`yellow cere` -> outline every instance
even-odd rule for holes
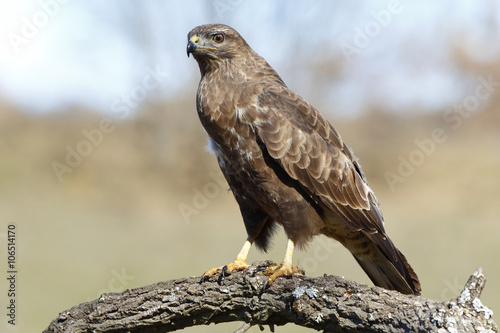
[[[197,43],[199,43],[199,37],[195,35],[194,35],[190,38],[190,42],[191,41],[199,47],[197,48],[205,49],[216,50],[216,48],[212,47],[205,46],[201,46]]]

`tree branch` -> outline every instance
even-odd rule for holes
[[[200,284],[200,277],[182,278],[122,292],[102,295],[99,299],[78,305],[59,314],[44,332],[170,332],[191,326],[238,321],[245,322],[237,332],[244,332],[254,325],[269,326],[273,333],[275,325],[283,325],[290,323],[327,332],[499,332],[492,318],[492,312],[478,300],[486,280],[481,267],[470,277],[462,293],[455,299],[442,303],[421,297],[405,295],[377,287],[366,286],[340,277],[327,275],[317,278],[298,276],[290,279],[280,278],[270,287],[266,289],[267,279],[260,271],[273,263],[268,261],[255,263],[247,270],[234,273],[220,281],[215,277]]]

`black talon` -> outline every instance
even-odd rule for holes
[[[219,286],[225,278],[226,276],[226,272],[228,268],[228,266],[226,265],[222,267],[220,277],[219,275],[218,281]]]

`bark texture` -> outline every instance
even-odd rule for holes
[[[421,297],[404,295],[397,292],[364,285],[335,276],[314,278],[298,275],[292,278],[278,278],[271,287],[266,287],[268,278],[261,273],[262,269],[272,264],[270,261],[255,263],[246,271],[236,272],[222,279],[213,278],[200,283],[200,277],[182,278],[116,293],[104,294],[99,299],[78,305],[59,314],[44,332],[170,332],[191,326],[238,321],[244,324],[237,332],[244,332],[253,325],[268,326],[273,332],[276,325],[294,324],[327,332],[499,332],[492,318],[493,312],[482,304],[479,297],[487,279],[480,268],[470,277],[460,296],[447,302],[439,302]]]

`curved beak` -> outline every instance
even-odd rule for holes
[[[192,38],[188,41],[187,48],[187,55],[189,58],[189,55],[197,50],[199,46],[193,41],[193,38]]]
[[[194,35],[189,39],[187,47],[187,52],[188,58],[190,54],[193,53],[197,52],[199,49],[216,50],[216,48],[203,45],[200,45],[200,40],[198,36]]]

